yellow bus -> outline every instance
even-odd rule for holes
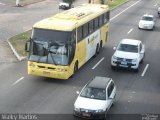
[[[28,57],[28,74],[47,77],[61,79],[68,79],[72,75],[93,56],[99,53],[100,49],[104,46],[107,40],[107,37],[109,25],[109,14],[110,14],[109,10],[108,5],[96,4],[89,3],[64,11],[53,16],[40,21],[34,24],[32,31],[31,38],[26,44],[26,51],[29,52]]]

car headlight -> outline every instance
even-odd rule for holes
[[[139,22],[139,26],[142,26],[144,24],[141,22]]]
[[[114,55],[111,57],[116,60],[117,60],[117,57]]]
[[[98,109],[100,110],[96,110],[96,113],[99,113],[106,112],[102,109]]]
[[[137,58],[135,59],[133,59],[132,62],[137,62]]]
[[[74,110],[78,112],[80,112],[80,108],[76,107],[74,107]]]

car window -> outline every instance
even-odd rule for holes
[[[137,53],[138,51],[138,46],[134,45],[124,44],[119,44],[117,48],[117,50],[122,51],[128,52],[132,52]]]
[[[153,17],[145,16],[144,17],[143,15],[142,20],[149,21],[153,21]]]
[[[95,88],[91,87],[87,87],[85,88],[84,88],[80,95],[82,97],[84,97],[93,99],[106,100],[106,93],[105,89]]]
[[[142,44],[140,44],[140,52],[142,49]]]
[[[115,83],[111,82],[107,90],[108,98],[109,98],[114,88],[114,84]]]

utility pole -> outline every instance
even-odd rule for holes
[[[16,0],[16,6],[18,7],[22,6],[19,4],[20,0]]]

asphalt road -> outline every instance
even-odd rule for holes
[[[49,114],[64,114],[61,116],[68,114],[68,115],[72,114],[73,110],[73,105],[77,96],[76,92],[81,90],[82,87],[94,76],[103,76],[112,77],[115,82],[117,87],[117,93],[115,106],[110,109],[109,114],[113,114],[125,116],[130,115],[140,115],[138,120],[143,118],[143,114],[160,114],[160,83],[159,70],[160,66],[159,62],[160,56],[160,38],[160,18],[158,18],[156,8],[157,8],[155,0],[140,0],[138,1],[132,0],[112,11],[111,12],[111,21],[108,41],[105,47],[97,57],[92,59],[79,70],[75,76],[66,81],[59,80],[27,75],[26,61],[19,62],[1,65],[3,69],[0,69],[0,113],[23,113],[32,114],[36,113]],[[144,63],[140,65],[140,70],[138,74],[132,71],[120,69],[115,71],[111,70],[110,65],[110,59],[114,51],[113,47],[117,45],[122,38],[130,38],[142,40],[145,45],[146,51],[146,55],[144,61]],[[146,13],[150,13],[156,15],[156,27],[153,31],[139,30],[138,27],[138,22],[141,16]],[[94,67],[101,59],[102,61],[98,66],[93,69]],[[111,120],[118,119],[114,116],[109,116]],[[61,117],[55,115],[53,119],[60,119]],[[70,115],[68,119],[73,119]],[[156,119],[160,120],[160,116]]]

